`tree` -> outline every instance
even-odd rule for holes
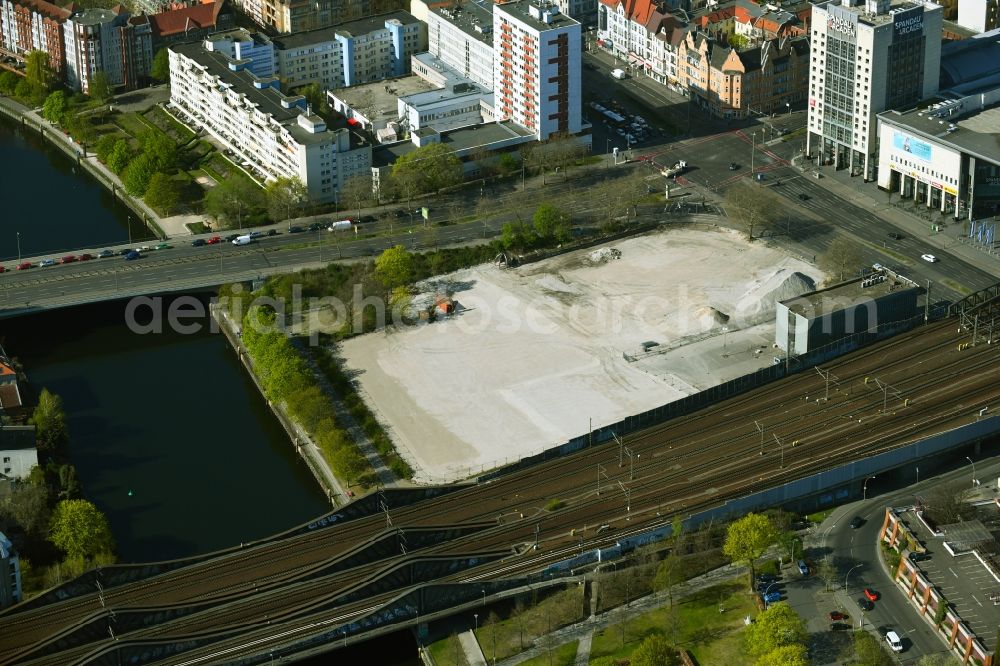
[[[85,148],[93,142],[96,136],[96,130],[88,117],[78,113],[68,113],[63,116],[62,123],[64,127],[74,139]]]
[[[866,631],[859,630],[854,632],[854,641],[855,663],[859,666],[893,666],[894,660],[882,646],[882,642]]]
[[[298,89],[297,93],[304,96],[310,106],[313,113],[322,113],[327,111],[327,99],[326,94],[322,87],[317,83],[310,83]]]
[[[35,104],[41,103],[49,92],[55,79],[49,64],[49,55],[44,51],[35,50],[28,53],[25,58],[25,80],[28,85],[30,101]]]
[[[104,134],[98,141],[95,147],[95,152],[98,158],[102,163],[107,164],[111,154],[114,149],[116,144],[120,140],[113,134]]]
[[[59,451],[68,441],[68,432],[63,404],[60,397],[43,388],[39,396],[37,405],[34,410],[29,422],[36,427],[36,442],[39,450],[49,454]]]
[[[169,54],[167,48],[160,48],[155,55],[151,63],[150,74],[151,78],[161,83],[169,81]]]
[[[302,207],[308,200],[308,191],[305,185],[296,177],[282,177],[268,183],[265,188],[264,195],[269,218],[276,222],[297,217]]]
[[[681,559],[674,548],[661,562],[658,567],[652,583],[653,589],[658,592],[663,591],[667,591],[671,608],[674,604],[673,592],[677,584],[684,581],[683,563]]]
[[[413,262],[412,255],[401,244],[384,250],[375,260],[375,276],[383,286],[390,290],[408,284],[412,278],[413,272]]]
[[[229,226],[235,225],[242,229],[242,217],[250,211],[261,206],[263,201],[263,195],[261,189],[249,179],[241,177],[230,177],[217,185],[208,192],[205,198],[205,209],[208,214]]]
[[[177,167],[178,153],[176,143],[169,136],[158,130],[150,129],[142,134],[140,138],[144,154],[148,156],[155,171],[171,172]]]
[[[816,568],[816,574],[824,582],[825,590],[829,591],[836,581],[838,583],[839,573],[836,567],[832,562],[828,556],[819,562]]]
[[[804,645],[795,644],[793,645],[784,645],[763,655],[757,659],[754,666],[810,666],[810,662],[807,649]]]
[[[630,666],[672,666],[677,663],[676,652],[662,635],[653,634],[646,637],[637,649],[633,651],[629,661]]]
[[[51,522],[51,541],[71,558],[89,559],[100,553],[111,553],[114,548],[113,538],[105,516],[91,502],[80,499],[73,499],[59,502],[54,511]]]
[[[340,197],[342,201],[346,203],[348,207],[356,209],[359,220],[361,216],[361,209],[373,202],[373,198],[372,181],[370,177],[363,175],[356,175],[346,180],[340,191]]]
[[[168,175],[158,171],[150,179],[145,192],[145,199],[146,203],[160,212],[168,215],[174,211],[180,199],[180,190],[176,182]]]
[[[506,177],[511,175],[520,169],[520,160],[509,152],[503,154],[496,160],[495,168],[501,177]]]
[[[505,249],[516,250],[520,251],[528,247],[531,241],[531,230],[521,221],[504,223],[501,229],[501,243]]]
[[[824,271],[838,276],[837,281],[841,282],[861,267],[861,248],[857,243],[844,237],[838,237],[832,241],[827,249],[819,258],[819,264]]]
[[[434,191],[457,184],[462,181],[462,163],[446,145],[435,143],[418,148],[398,158],[393,166],[391,174],[393,179],[401,182],[404,187],[409,186],[413,187],[416,193],[425,193]]]
[[[564,242],[570,239],[572,235],[572,228],[569,216],[560,209],[549,203],[543,203],[536,210],[533,217],[535,231],[539,237],[546,240],[554,239],[559,242]]]
[[[156,170],[154,159],[147,153],[143,153],[132,160],[124,170],[121,176],[126,190],[133,196],[140,197],[144,195],[151,179]]]
[[[40,483],[19,483],[14,486],[9,496],[0,507],[0,514],[17,524],[29,534],[37,537],[44,536],[49,524],[50,518],[49,500],[50,494],[44,481]]]
[[[773,223],[775,211],[780,210],[777,200],[770,190],[746,181],[740,181],[729,189],[726,194],[725,203],[728,215],[733,219],[744,226],[748,240],[754,240],[754,232]]]
[[[938,524],[947,524],[956,523],[973,517],[975,512],[972,506],[966,501],[971,489],[963,482],[956,481],[938,486],[928,494],[925,508],[930,518]]]
[[[114,90],[109,78],[105,72],[98,70],[92,75],[89,82],[88,91],[89,96],[94,100],[102,104],[106,104],[114,97]]]
[[[109,169],[116,174],[120,175],[125,169],[133,158],[134,154],[128,142],[124,139],[118,139],[115,144],[107,160],[107,165]]]
[[[794,645],[805,645],[808,637],[808,633],[804,623],[791,607],[782,601],[771,605],[756,617],[753,623],[744,630],[744,639],[747,652],[753,657],[759,657],[772,652],[783,646]]]
[[[766,550],[776,541],[777,533],[771,521],[763,514],[749,513],[744,517],[731,523],[728,528],[726,540],[723,547],[723,553],[735,563],[743,562],[747,563],[751,570],[751,580],[753,579],[755,563]]]
[[[16,74],[10,71],[0,72],[0,93],[10,96],[14,94],[18,83],[23,79]]]
[[[68,102],[65,93],[60,89],[49,94],[46,98],[43,107],[43,115],[45,119],[53,123],[60,123],[68,109]]]

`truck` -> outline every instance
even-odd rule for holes
[[[661,172],[664,177],[673,177],[682,173],[687,169],[687,165],[686,161],[680,160],[672,166],[662,170]]]
[[[611,71],[611,76],[616,79],[622,80],[626,78],[626,73],[623,69],[616,68]]]
[[[249,234],[245,235],[238,236],[231,241],[233,245],[241,246],[250,244],[252,240],[251,236]]]
[[[332,232],[335,231],[347,230],[351,229],[352,225],[352,221],[348,219],[346,220],[334,221],[329,225],[328,230]]]

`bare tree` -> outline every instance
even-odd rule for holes
[[[816,572],[819,578],[824,581],[825,590],[829,591],[831,587],[837,580],[839,575],[837,569],[828,557],[821,560],[816,567]]]
[[[744,227],[748,240],[754,240],[754,232],[770,226],[774,220],[775,211],[780,209],[773,193],[768,189],[746,181],[741,181],[730,188],[726,194],[725,203],[728,215]]]
[[[974,514],[974,510],[967,500],[971,489],[961,482],[956,481],[938,487],[928,495],[925,507],[930,516],[938,525],[954,523],[971,518]]]
[[[371,178],[363,175],[357,175],[347,179],[340,191],[340,198],[351,208],[356,209],[359,220],[361,216],[361,209],[373,202],[373,194]]]
[[[831,242],[828,248],[819,258],[819,265],[824,271],[838,276],[838,282],[842,281],[861,267],[861,248],[857,243],[844,237],[838,237]]]

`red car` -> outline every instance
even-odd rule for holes
[[[6,272],[6,269],[2,266],[0,266],[0,274]]]
[[[214,236],[206,240],[207,244],[217,244],[222,242],[222,240],[220,236]]]
[[[832,611],[827,615],[831,621],[837,621],[846,620],[850,617],[845,613],[838,611]]]
[[[31,262],[23,262],[17,266],[17,270],[24,270],[29,269],[33,266]]]
[[[93,255],[92,255],[88,253],[84,253],[86,254],[81,254],[78,258],[79,261],[85,261],[93,259]]]
[[[869,600],[873,602],[878,600],[880,596],[878,592],[869,588],[865,588],[863,591],[864,596]]]
[[[72,263],[77,261],[77,257],[74,255],[68,255],[63,257],[60,261],[61,264],[65,264]]]

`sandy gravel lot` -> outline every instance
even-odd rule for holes
[[[451,292],[458,305],[456,315],[433,323],[380,332],[348,340],[341,349],[347,367],[358,372],[362,392],[416,472],[417,482],[446,482],[529,455],[587,432],[590,418],[597,428],[772,363],[774,301],[809,291],[823,276],[815,267],[760,244],[747,244],[735,231],[672,230],[573,253],[508,271],[485,265],[446,276],[425,287],[428,292]]]

